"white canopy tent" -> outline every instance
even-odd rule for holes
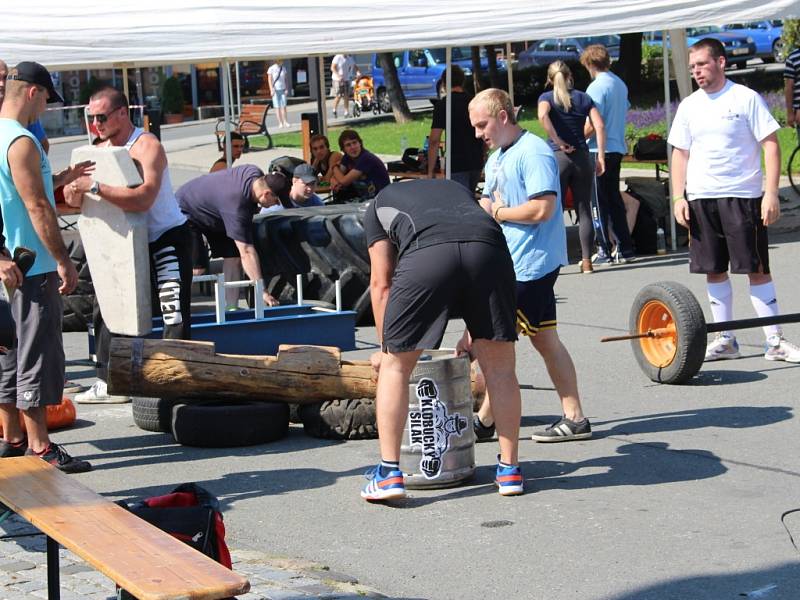
[[[0,28],[3,58],[11,65],[23,60],[35,60],[55,70],[115,66],[139,66],[274,57],[290,58],[334,54],[341,51],[359,53],[417,47],[439,47],[492,44],[543,38],[649,31],[761,19],[800,16],[800,0],[660,0],[509,0],[488,6],[484,0],[412,0],[378,3],[348,0],[296,0],[292,3],[258,0],[221,2],[209,0],[140,1],[135,4],[78,0],[74,2],[34,0],[30,3],[5,3]]]

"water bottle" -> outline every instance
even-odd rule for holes
[[[408,142],[407,138],[404,134],[400,139],[400,151],[401,157],[404,153],[408,146]]]
[[[423,150],[426,155],[429,149],[429,136],[426,136],[425,139],[423,146]]]
[[[657,254],[661,255],[662,254],[666,254],[667,250],[666,248],[665,233],[662,227],[658,227],[657,232]]]

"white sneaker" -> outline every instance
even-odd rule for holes
[[[106,382],[98,379],[87,391],[75,395],[74,400],[76,403],[89,404],[118,404],[131,402],[131,398],[127,396],[111,395],[108,394]]]
[[[787,341],[783,337],[775,335],[768,337],[764,359],[774,361],[784,361],[792,363],[800,363],[800,347]]]
[[[704,361],[708,362],[712,361],[728,359],[735,359],[740,357],[739,347],[735,337],[731,336],[718,334],[714,340],[707,345]]]

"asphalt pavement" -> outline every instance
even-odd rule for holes
[[[317,565],[318,572],[345,573],[368,588],[396,598],[445,600],[484,597],[560,600],[655,600],[760,598],[770,600],[796,600],[800,595],[800,555],[789,537],[800,540],[800,513],[781,515],[800,506],[800,440],[796,410],[800,365],[764,361],[761,330],[739,331],[742,359],[709,364],[686,386],[665,386],[647,380],[637,365],[628,342],[600,344],[600,337],[626,333],[632,299],[648,282],[678,280],[693,291],[709,319],[703,277],[688,274],[687,253],[680,251],[582,275],[574,265],[564,268],[557,284],[559,332],[575,363],[585,410],[593,425],[593,440],[543,445],[530,440],[531,433],[558,418],[559,403],[541,361],[527,341],[518,342],[517,367],[523,399],[520,457],[527,492],[523,497],[501,498],[492,484],[497,444],[478,444],[476,477],[465,485],[449,490],[411,491],[407,500],[389,505],[370,505],[359,498],[364,472],[378,461],[378,441],[331,442],[310,438],[295,424],[286,439],[266,445],[232,449],[203,449],[178,446],[169,435],[140,431],[132,421],[130,405],[102,406],[78,405],[78,425],[52,435],[74,455],[91,460],[96,469],[74,477],[109,498],[130,500],[160,494],[185,481],[198,482],[221,498],[230,545],[234,550],[287,557]],[[800,242],[800,199],[784,185],[784,217],[771,238],[771,266],[783,312],[800,312],[800,278],[796,277]],[[69,378],[88,384],[93,380],[85,334],[65,333]],[[217,154],[207,142],[168,153],[173,173],[198,174]],[[753,316],[744,276],[735,276],[735,317]],[[373,327],[357,328],[358,349],[345,357],[366,358],[376,347]],[[454,345],[463,324],[452,320],[444,344]],[[301,598],[309,593],[285,591],[253,597]],[[800,325],[784,326],[787,339],[800,343]],[[262,165],[272,154],[258,151],[245,157]],[[338,597],[337,592],[319,592],[322,597]]]

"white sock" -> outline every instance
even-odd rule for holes
[[[770,281],[766,283],[758,285],[750,285],[750,296],[752,304],[758,317],[762,317],[775,316],[779,314],[779,310],[773,281]],[[773,336],[782,336],[782,331],[780,325],[770,325],[762,328],[767,339]]]
[[[717,283],[707,282],[707,291],[712,315],[715,322],[730,321],[733,317],[732,292],[732,286],[729,278],[721,282]],[[724,331],[719,333],[732,338],[732,333]]]

